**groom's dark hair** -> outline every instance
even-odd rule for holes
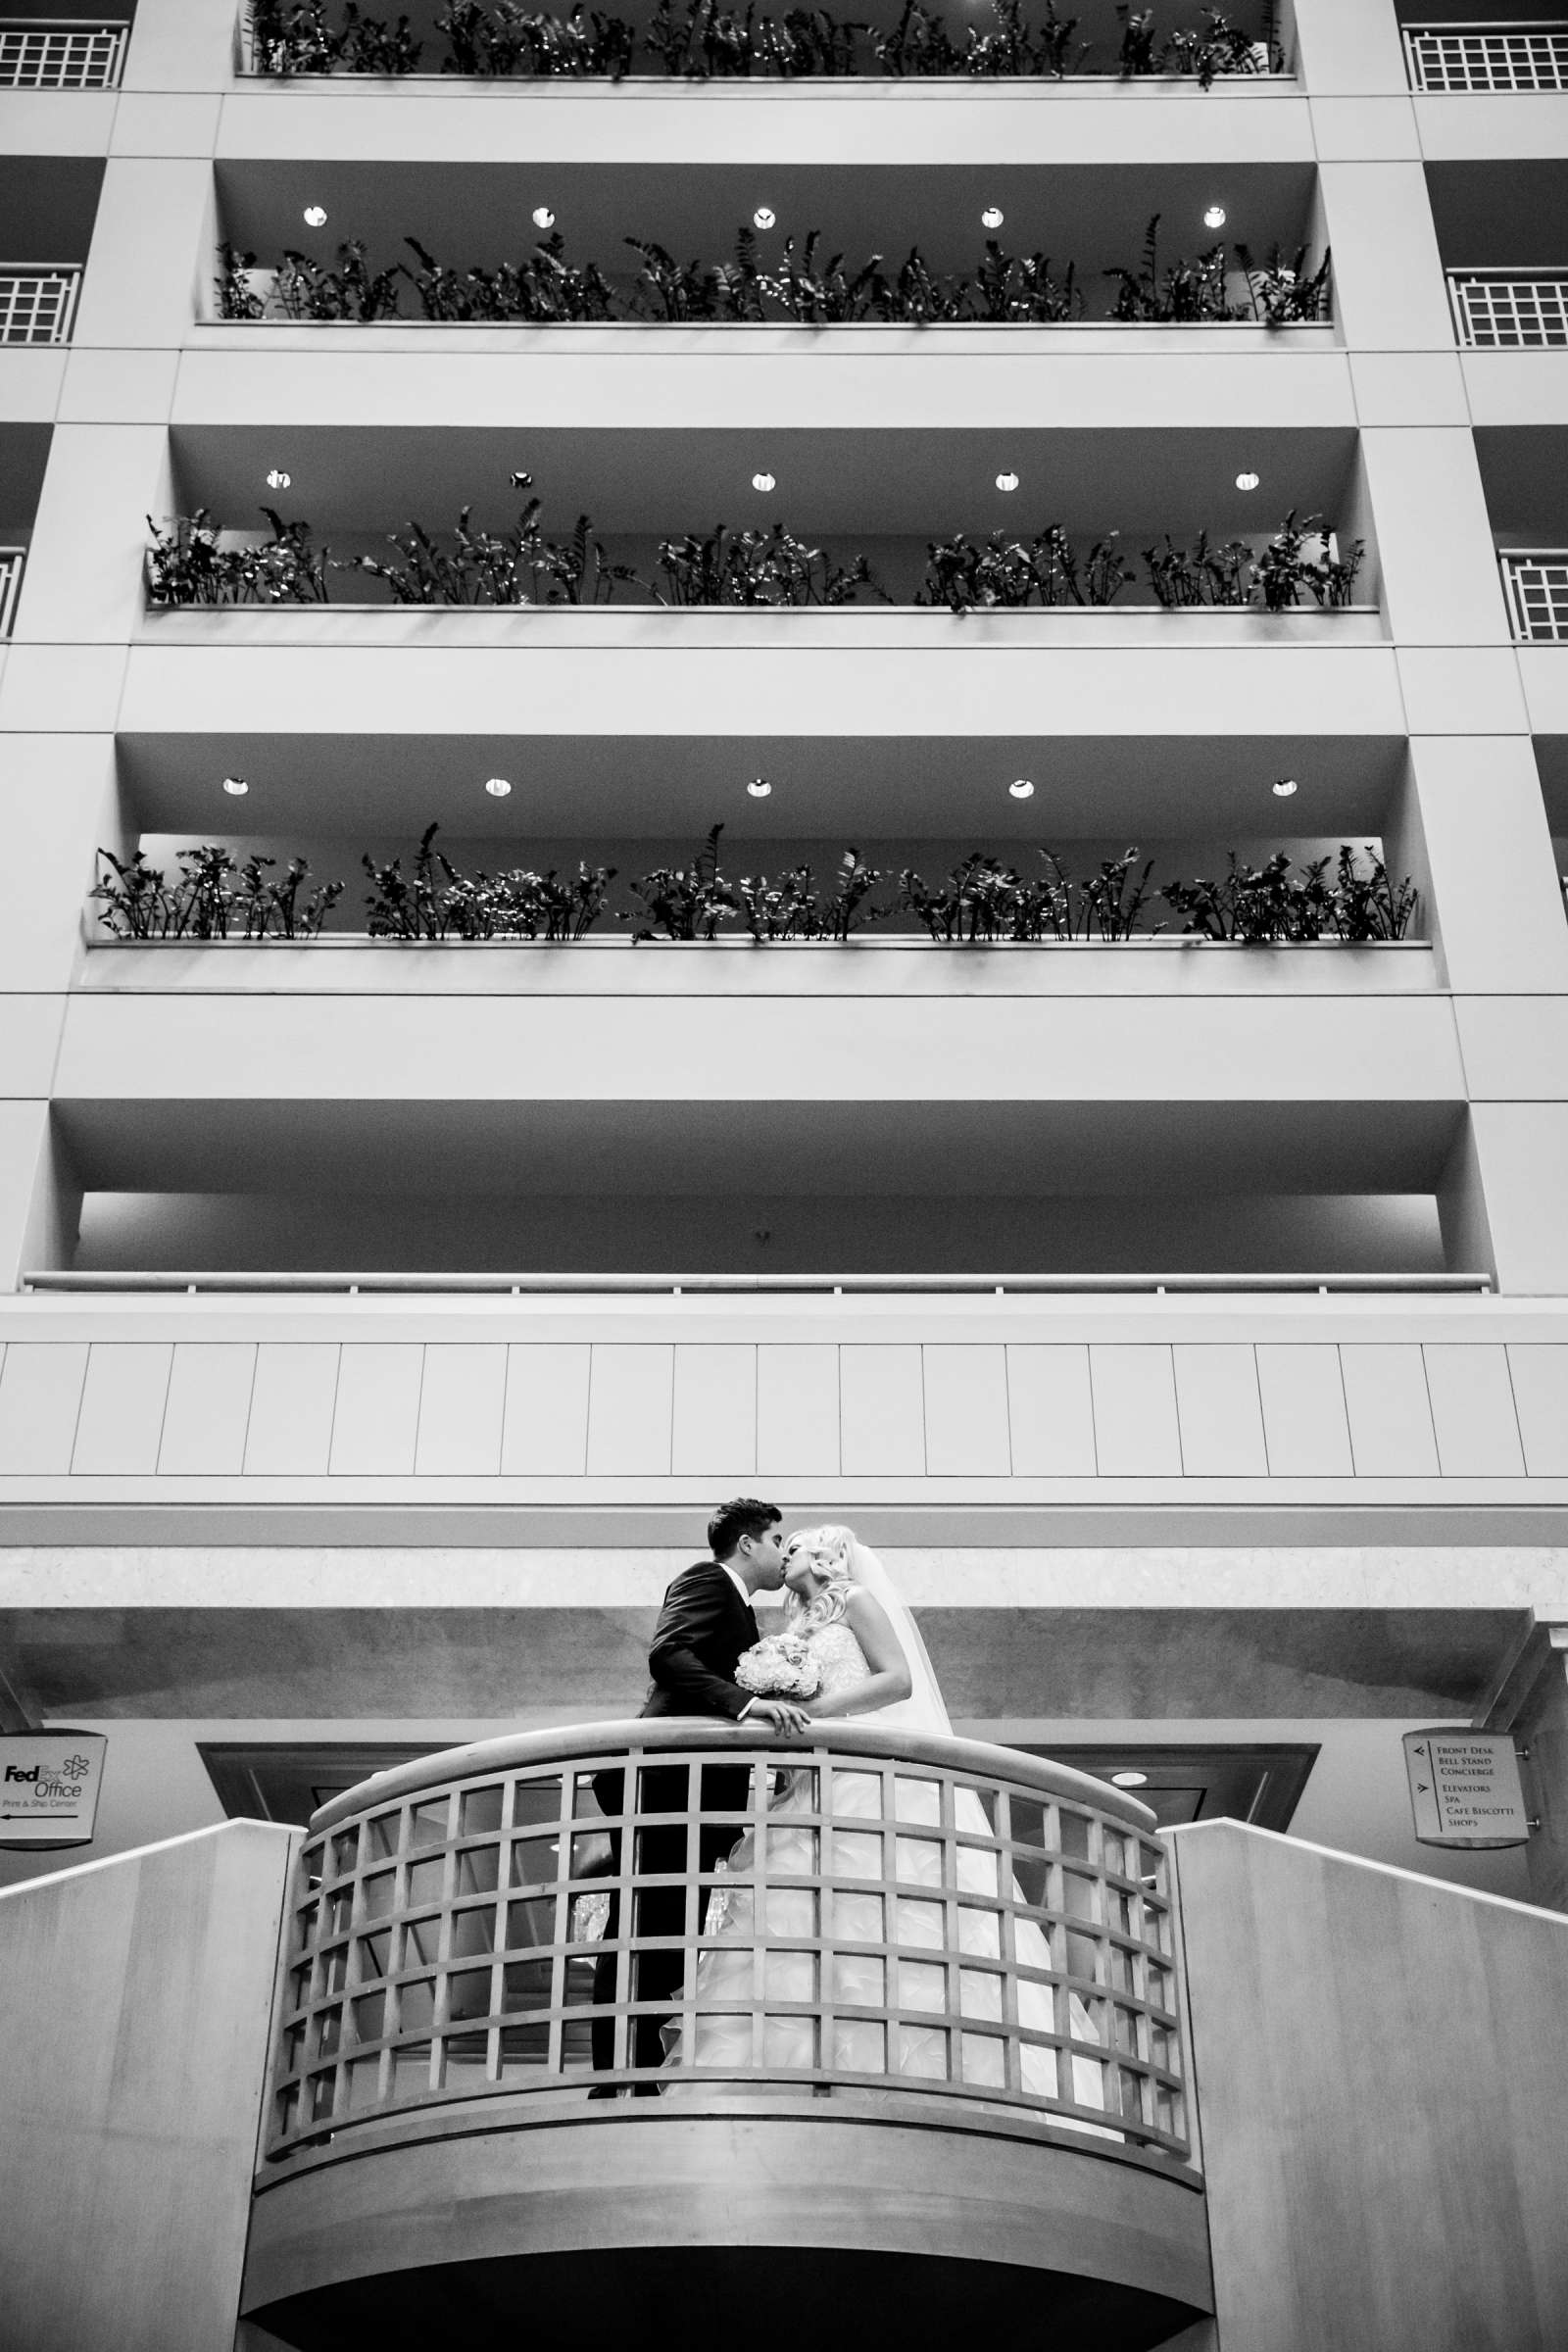
[[[750,1497],[736,1497],[721,1505],[709,1522],[708,1535],[713,1557],[725,1562],[733,1555],[743,1538],[759,1539],[782,1518],[782,1512],[770,1503]]]

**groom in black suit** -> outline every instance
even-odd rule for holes
[[[711,1557],[684,1571],[667,1590],[649,1653],[652,1681],[641,1716],[704,1716],[763,1722],[778,1734],[802,1734],[810,1720],[805,1710],[786,1700],[749,1696],[733,1680],[738,1659],[760,1637],[751,1599],[758,1592],[778,1590],[783,1580],[781,1513],[772,1504],[742,1496],[722,1505],[708,1525]],[[679,1949],[634,1951],[631,1972],[631,1998],[674,2002],[683,1980],[686,1956]],[[647,1886],[633,1894],[635,1936],[679,1936],[685,1931],[685,1886]],[[633,1863],[636,1871],[684,1875],[688,1864],[685,1827],[673,1825],[642,1831]],[[676,1812],[687,1807],[690,1766],[673,1762],[642,1769],[641,1810]],[[705,1767],[701,1801],[720,1813],[738,1814],[749,1802],[749,1767]],[[629,2063],[654,2068],[663,2063],[662,2016],[645,2015],[630,2020]],[[734,1819],[704,1823],[699,1832],[699,1868],[710,1874],[743,1833]],[[607,1944],[595,1971],[594,2002],[614,2002],[619,1900],[614,1896],[606,1929]],[[609,1768],[595,1777],[595,1793],[603,1813],[612,1817],[622,1810],[624,1774]],[[593,2065],[598,2072],[614,2066],[614,2020],[600,2016],[592,2025]],[[611,1831],[612,1869],[617,1876],[621,1866],[621,1832]],[[698,1928],[707,1924],[708,1892],[703,1893]]]

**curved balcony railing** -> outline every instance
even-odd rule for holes
[[[1175,1949],[1165,1852],[1147,1807],[1084,1774],[990,1746],[836,1722],[808,1740],[761,1745],[739,1725],[657,1719],[523,1736],[447,1752],[378,1776],[317,1813],[302,1852],[285,1940],[262,2180],[277,2178],[277,2159],[374,2125],[452,2130],[451,2106],[467,2102],[464,2131],[625,2113],[590,2100],[658,2095],[679,2110],[743,2094],[852,2098],[858,2091],[941,2101],[954,2123],[994,2119],[1177,2167],[1189,2158]]]

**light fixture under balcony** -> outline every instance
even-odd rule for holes
[[[981,216],[982,223],[988,229],[998,229],[1004,224],[1004,215],[1000,206],[990,205],[984,209]]]
[[[303,209],[303,219],[306,224],[313,228],[318,228],[325,225],[328,218],[325,208],[318,204],[312,204]]]
[[[1207,208],[1203,215],[1204,225],[1212,229],[1217,229],[1224,226],[1227,217],[1225,207],[1215,202]]]
[[[286,490],[291,486],[292,477],[287,471],[273,466],[266,476],[267,486],[273,491]]]
[[[547,205],[541,205],[533,209],[531,216],[533,223],[539,228],[547,230],[555,225],[556,216],[553,210]]]
[[[1274,796],[1282,798],[1293,797],[1298,791],[1298,787],[1296,779],[1282,778],[1274,782],[1271,789]]]
[[[248,794],[250,788],[247,780],[237,776],[228,776],[222,779],[222,791],[230,797],[243,797]]]
[[[1113,1786],[1129,1788],[1147,1787],[1149,1776],[1144,1772],[1130,1769],[1112,1773],[1109,1777]]]
[[[766,206],[760,206],[754,211],[753,223],[758,230],[769,230],[776,224],[776,217],[773,211]]]
[[[776,486],[776,476],[768,471],[759,471],[752,476],[752,485],[759,493],[769,494]]]
[[[485,784],[485,792],[492,797],[500,799],[510,796],[513,786],[508,779],[498,776],[488,778]]]
[[[1009,796],[1021,801],[1033,797],[1036,788],[1034,782],[1027,778],[1017,778],[1008,786]]]
[[[1004,493],[1010,493],[1018,489],[1020,477],[1015,471],[1004,471],[996,475],[996,488]]]
[[[770,781],[764,777],[757,777],[748,781],[746,789],[749,796],[760,799],[769,797],[773,789]]]
[[[1246,493],[1254,490],[1259,486],[1260,476],[1254,471],[1247,470],[1239,473],[1236,477],[1236,488]]]

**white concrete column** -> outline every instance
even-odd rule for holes
[[[1568,934],[1555,873],[1552,845],[1530,740],[1525,734],[1412,735],[1409,790],[1416,823],[1390,830],[1411,867],[1424,860],[1431,903],[1424,909],[1442,948],[1447,983],[1455,992],[1498,998],[1568,995]]]
[[[1291,0],[1289,13],[1295,26],[1292,59],[1298,77],[1312,98],[1401,96],[1408,90],[1398,24],[1393,0]]]
[[[1325,229],[1333,249],[1335,307],[1348,344],[1354,350],[1453,352],[1452,328],[1440,254],[1422,165],[1412,143],[1406,155],[1320,163],[1319,180]]]
[[[1446,1251],[1456,1265],[1463,1253],[1487,1246],[1498,1288],[1505,1293],[1545,1296],[1568,1295],[1568,1102],[1472,1102],[1468,1135],[1455,1149],[1440,1202]]]
[[[144,570],[149,515],[161,524],[172,511],[173,496],[167,420],[132,424],[57,424],[53,434],[12,647],[12,660],[29,644],[63,649],[102,645],[123,647],[137,634],[145,600]],[[74,705],[69,724],[91,727],[101,722],[83,716]]]
[[[14,1292],[26,1269],[68,1264],[75,1246],[81,1206],[81,1187],[63,1145],[52,1125],[48,1100],[37,1094],[27,1100],[0,1100],[0,1293]]]
[[[216,213],[212,157],[205,152],[188,156],[111,156],[107,163],[91,245],[83,276],[72,351],[73,365],[96,352],[168,352],[172,364],[190,332],[191,318],[205,312],[207,284],[215,272]],[[115,403],[96,412],[122,422],[146,411],[145,364],[118,385]]]
[[[231,74],[236,57],[236,13],[229,0],[138,0],[122,83],[126,93],[220,90]]]

